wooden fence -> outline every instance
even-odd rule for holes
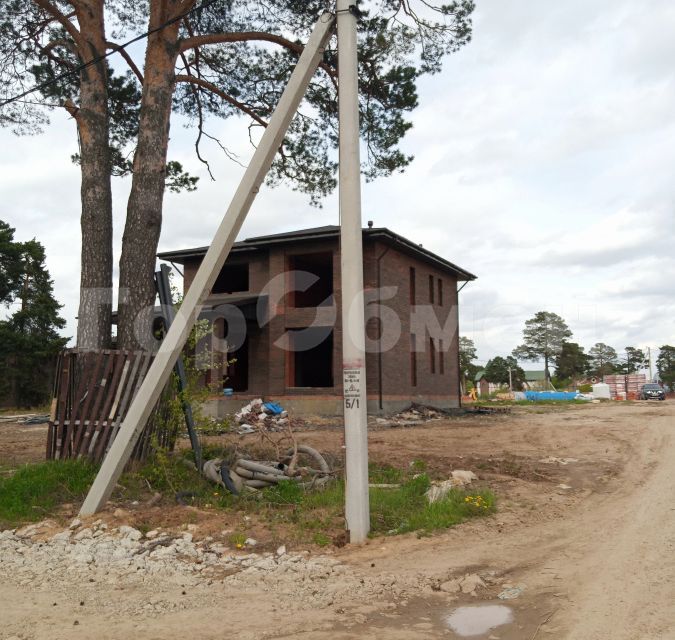
[[[47,459],[86,458],[98,463],[102,460],[120,428],[121,423],[151,364],[153,356],[146,352],[134,352],[117,350],[81,351],[71,349],[63,352],[59,358],[50,415],[46,455]],[[156,408],[137,443],[131,459],[142,460],[147,457],[154,439],[160,446],[172,448],[175,441],[177,428],[163,419],[167,417]],[[157,406],[163,408],[170,393],[169,384]]]

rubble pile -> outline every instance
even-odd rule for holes
[[[294,429],[298,427],[304,426],[304,421],[298,418],[293,418],[289,417],[288,412],[279,405],[271,402],[265,402],[258,397],[247,404],[234,414],[234,420],[238,426],[237,433],[241,434],[254,433],[262,428],[268,431],[277,432],[286,431],[289,426]]]
[[[181,596],[177,601],[162,597],[159,589],[170,590],[172,586],[191,587],[191,593],[199,589],[198,602],[202,607],[212,598],[214,605],[224,596],[216,587],[220,584],[227,593],[268,591],[286,596],[291,608],[298,610],[315,608],[357,598],[411,597],[421,590],[431,591],[429,580],[418,578],[404,580],[391,574],[361,575],[335,558],[325,555],[310,555],[308,551],[288,552],[283,544],[272,552],[255,553],[246,548],[239,552],[213,537],[196,540],[192,531],[179,532],[153,530],[146,533],[129,526],[112,527],[100,520],[88,525],[77,520],[68,529],[54,533],[54,522],[49,521],[20,529],[0,531],[0,579],[33,589],[73,588],[93,606],[101,583],[121,588],[125,584],[148,583],[156,595],[150,602],[141,600],[127,613],[156,616],[173,609],[190,607],[190,599]],[[102,606],[119,606],[119,602],[96,602]]]
[[[411,407],[388,418],[375,418],[375,424],[388,427],[411,426],[418,425],[429,421],[442,419],[444,415],[441,411],[433,408],[421,405],[413,404]]]

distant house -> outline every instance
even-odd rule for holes
[[[529,371],[525,370],[524,384],[527,390],[543,390],[547,388],[545,370],[531,370]]]
[[[212,386],[233,389],[234,396],[218,398],[216,413],[221,416],[257,396],[276,401],[297,412],[340,413],[342,406],[342,348],[340,246],[340,228],[335,225],[251,238],[236,242],[205,303],[213,318],[215,334],[225,346],[226,364],[209,372]],[[364,285],[366,300],[367,332],[366,367],[369,411],[396,411],[414,402],[447,408],[459,406],[458,311],[458,283],[476,279],[474,275],[436,254],[386,228],[363,228]],[[184,268],[184,289],[189,289],[208,247],[162,252],[157,257]],[[445,329],[440,337],[413,323],[413,314],[420,309],[433,315],[433,321]],[[242,331],[241,339],[231,341],[230,330],[235,323],[226,313],[232,314]],[[396,340],[385,348],[378,348],[394,332]]]
[[[490,381],[486,378],[485,374],[485,370],[481,370],[476,373],[474,379],[475,385],[478,391],[478,396],[487,396],[499,390],[502,385]]]

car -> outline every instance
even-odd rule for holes
[[[647,400],[652,399],[665,400],[665,392],[662,387],[658,384],[654,383],[646,383],[642,388],[640,395],[640,400]]]

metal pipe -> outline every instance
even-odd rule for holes
[[[383,408],[383,376],[382,372],[383,362],[382,351],[381,347],[383,326],[382,327],[381,310],[381,261],[389,251],[391,247],[387,246],[385,250],[377,257],[376,262],[377,282],[378,308],[378,328],[379,332],[378,339],[378,407],[382,412]]]
[[[325,12],[317,23],[304,49],[223,219],[186,295],[173,323],[160,346],[157,354],[136,396],[130,406],[122,425],[80,510],[80,515],[92,515],[104,506],[123,470],[163,388],[197,318],[202,304],[212,287],[226,259],[261,186],[297,109],[322,57],[325,45],[330,37],[334,26],[334,15]]]
[[[183,396],[181,403],[184,415],[186,426],[195,458],[195,463],[198,470],[202,470],[202,460],[201,445],[197,434],[191,405],[183,393],[187,390],[188,385],[185,367],[182,355],[178,356],[175,365],[175,370],[178,380],[178,390]],[[175,310],[173,306],[169,277],[170,271],[169,267],[163,264],[155,275],[157,290],[167,331],[175,319]]]
[[[366,540],[369,529],[369,505],[367,437],[367,404],[363,283],[363,236],[361,221],[357,35],[356,7],[352,0],[337,0],[339,116],[339,189],[342,309],[343,404],[344,408],[346,460],[345,469],[345,503],[346,525],[350,543],[361,543]]]

